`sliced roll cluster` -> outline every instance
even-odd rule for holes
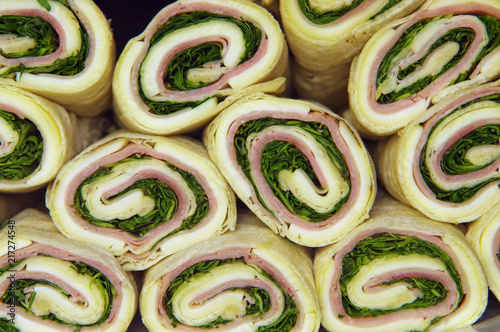
[[[233,232],[229,232],[204,241],[167,258],[147,271],[140,297],[140,309],[144,324],[151,331],[192,331],[201,329],[219,331],[318,331],[320,322],[319,309],[314,289],[311,258],[306,250],[276,235],[249,213],[241,212],[238,218],[238,228]]]
[[[137,305],[137,296],[134,282],[122,269],[114,257],[106,251],[91,248],[81,243],[68,239],[59,233],[48,216],[35,210],[25,210],[2,224],[0,236],[2,254],[0,260],[0,331],[117,331],[126,331],[134,316]]]
[[[425,115],[412,122],[402,131],[385,142],[379,143],[378,152],[374,156],[379,172],[379,177],[389,192],[403,202],[414,207],[433,219],[452,223],[469,222],[479,217],[500,200],[499,148],[500,130],[500,87],[496,84],[488,84],[461,91],[446,98],[428,110]]]
[[[124,132],[118,132],[95,143],[65,165],[47,192],[47,206],[54,221],[61,232],[67,236],[110,250],[118,259],[126,270],[143,270],[164,258],[194,243],[225,231],[234,229],[236,220],[236,205],[234,195],[220,173],[209,159],[201,143],[185,137],[160,137]]]
[[[425,0],[407,0],[393,1],[389,0],[369,1],[328,1],[306,0],[280,0],[281,21],[292,53],[296,62],[293,68],[293,81],[296,93],[299,98],[315,100],[335,110],[342,111],[347,105],[347,84],[350,64],[354,57],[359,53],[366,42],[374,33],[386,24],[414,12]]]
[[[336,241],[366,218],[376,193],[375,175],[371,159],[355,130],[343,119],[324,108],[308,102],[275,97],[258,93],[240,99],[226,109],[212,122],[208,125],[204,133],[204,141],[209,153],[239,198],[266,224],[277,233],[299,244],[307,246],[322,246]]]
[[[488,293],[486,280],[479,261],[460,230],[451,225],[434,221],[388,197],[380,196],[375,204],[367,221],[349,233],[339,243],[319,249],[314,259],[314,273],[322,314],[322,324],[328,331],[423,331],[428,330],[449,331],[469,326],[477,320],[486,308]]]
[[[451,2],[444,0],[427,1],[423,9],[412,15],[388,25],[378,31],[367,43],[351,68],[349,79],[349,93],[351,110],[362,128],[373,135],[383,136],[393,134],[424,113],[430,105],[452,92],[461,88],[491,81],[497,78],[500,73],[500,52],[498,34],[500,27],[500,3],[492,0],[481,1],[463,0]]]
[[[0,0],[0,82],[12,84],[47,98],[82,116],[94,116],[108,109],[111,103],[111,77],[115,59],[115,48],[113,36],[106,18],[92,0],[15,0]]]
[[[167,134],[187,132],[203,126],[222,110],[226,96],[240,96],[252,91],[274,92],[284,90],[284,79],[267,82],[283,75],[286,68],[288,55],[284,37],[276,20],[263,8],[248,1],[239,0],[223,1],[181,0],[166,7],[156,15],[142,34],[128,42],[118,62],[113,81],[114,107],[120,122],[129,129],[146,133]]]
[[[78,130],[74,127],[70,117],[64,108],[52,102],[24,90],[7,85],[0,85],[0,192],[22,192],[33,191],[46,185],[53,180],[60,169],[74,154],[74,139],[79,139]]]
[[[498,203],[485,214],[470,224],[466,236],[467,239],[475,251],[483,266],[488,282],[489,288],[500,302],[500,216],[500,203]]]

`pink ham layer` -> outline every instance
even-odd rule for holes
[[[46,244],[34,243],[29,246],[15,251],[15,257],[16,261],[26,258],[33,257],[41,254],[67,261],[78,261],[90,265],[103,274],[111,283],[114,287],[116,291],[108,318],[102,323],[97,326],[91,327],[82,327],[82,331],[102,331],[115,323],[124,293],[122,292],[123,284],[119,277],[107,264],[74,254]],[[32,272],[24,270],[15,271],[16,280],[25,279],[40,279],[49,281],[56,284],[69,293],[75,302],[83,298],[82,294],[72,287],[69,280],[62,280],[57,277],[38,272]],[[33,321],[58,331],[73,331],[74,327],[67,326],[63,325],[47,319],[43,320],[34,315],[28,314],[23,310],[16,310],[16,316],[22,316],[26,319]],[[0,287],[0,293],[3,294],[7,291],[10,283],[8,278]],[[8,265],[8,255],[5,255],[0,258],[0,266],[4,267]],[[7,304],[0,302],[0,309],[4,312],[9,312],[9,308]]]
[[[436,245],[446,252],[452,260],[461,279],[464,294],[470,293],[470,289],[465,269],[460,263],[455,252],[437,236],[432,235],[410,230],[401,230],[390,228],[379,227],[379,228],[368,229],[353,235],[352,239],[338,252],[334,256],[334,272],[330,279],[331,283],[330,294],[329,294],[331,305],[330,307],[337,310],[332,313],[332,316],[342,315],[342,321],[348,325],[361,327],[383,325],[398,321],[413,320],[417,316],[427,318],[430,322],[433,317],[445,316],[453,312],[458,296],[454,281],[443,272],[433,271],[427,270],[423,268],[409,271],[405,270],[396,270],[391,274],[385,274],[381,276],[377,276],[378,281],[388,281],[408,277],[424,277],[439,281],[449,291],[445,300],[437,305],[426,308],[402,310],[376,317],[369,317],[355,318],[346,314],[342,302],[342,297],[340,289],[340,278],[342,271],[342,261],[345,255],[349,253],[355,247],[356,243],[372,235],[379,233],[389,233],[402,235],[413,236]],[[371,281],[368,286],[374,286],[376,281]]]
[[[161,287],[155,300],[157,302],[158,310],[157,314],[160,318],[164,326],[170,327],[172,323],[166,314],[165,308],[163,305],[163,296],[166,292],[169,286],[171,281],[188,268],[202,261],[219,260],[234,258],[243,258],[247,264],[255,265],[263,269],[273,277],[283,289],[295,302],[299,311],[297,315],[297,321],[294,327],[291,331],[301,331],[304,323],[304,315],[305,309],[300,301],[300,296],[292,285],[287,281],[286,276],[269,262],[253,253],[252,248],[233,247],[220,250],[216,252],[209,252],[202,255],[191,258],[163,276],[161,279]],[[279,298],[281,294],[276,293],[277,288],[270,282],[266,282],[256,279],[250,284],[245,280],[239,280],[235,275],[235,279],[225,284],[223,289],[228,289],[234,287],[239,287],[252,286],[267,290],[270,296],[271,306],[270,310],[261,316],[249,317],[242,317],[220,326],[215,330],[220,331],[231,331],[241,325],[250,322],[255,322],[263,320],[275,314],[281,309],[277,306]],[[182,324],[178,329],[184,331],[198,331],[200,329]],[[218,290],[211,290],[210,294],[215,295]],[[209,293],[204,294],[200,294],[200,300]]]
[[[376,79],[378,70],[385,55],[390,49],[399,39],[406,29],[418,22],[427,18],[432,18],[449,14],[458,15],[462,14],[479,15],[490,15],[500,19],[500,9],[480,3],[462,4],[444,7],[436,9],[423,11],[413,17],[408,21],[396,28],[396,32],[392,39],[386,43],[385,47],[379,49],[379,55],[373,65],[370,74],[367,100],[370,106],[374,111],[386,114],[410,107],[414,104],[430,98],[447,86],[462,72],[468,69],[476,56],[477,51],[477,47],[481,40],[483,35],[479,25],[466,16],[459,18],[464,27],[469,27],[475,31],[477,35],[466,54],[452,69],[450,69],[422,90],[407,98],[387,104],[379,104],[376,100]],[[445,30],[434,38],[437,39],[455,26],[447,26]],[[473,75],[478,74],[475,71]]]
[[[263,31],[261,43],[255,55],[245,62],[226,72],[217,82],[201,88],[187,91],[176,91],[167,89],[164,85],[163,76],[164,70],[167,66],[169,61],[178,53],[184,50],[206,42],[215,41],[220,43],[224,46],[228,43],[220,37],[213,37],[201,38],[184,42],[168,52],[164,56],[160,70],[155,78],[156,83],[160,90],[160,97],[178,102],[195,101],[200,101],[216,94],[218,90],[227,87],[227,83],[229,79],[239,74],[255,64],[265,55],[268,47],[268,39]],[[150,46],[150,39],[159,27],[166,22],[173,16],[183,13],[199,11],[208,11],[219,14],[246,19],[246,14],[232,8],[216,4],[201,3],[189,3],[185,4],[179,3],[173,4],[158,13],[154,20],[149,25],[145,33],[144,45],[142,51],[137,57],[131,73],[131,91],[138,91],[138,75],[141,64],[147,53]],[[136,101],[140,104],[145,104],[137,93],[135,96]],[[260,28],[257,22],[252,22],[255,26]]]
[[[432,128],[438,121],[446,116],[462,105],[485,96],[496,94],[500,94],[500,87],[489,87],[485,88],[479,87],[466,94],[462,94],[449,103],[445,105],[423,124],[423,131],[416,147],[416,152],[413,159],[413,176],[421,192],[429,199],[434,200],[445,206],[455,207],[460,205],[460,203],[455,203],[445,202],[437,199],[435,195],[424,181],[419,168],[420,155],[426,142]],[[496,119],[496,121],[477,121],[462,128],[442,147],[436,156],[432,161],[433,171],[444,181],[450,183],[459,182],[463,179],[468,179],[487,178],[489,174],[494,174],[496,170],[500,165],[500,160],[495,161],[489,166],[475,172],[461,175],[447,175],[442,172],[440,165],[441,158],[445,151],[449,147],[459,139],[480,126],[492,123],[499,123],[500,119]],[[487,189],[487,186],[478,191],[476,195],[480,195],[481,192]]]
[[[256,155],[256,158],[250,158],[251,173],[255,176],[254,180],[262,197],[280,219],[304,229],[315,229],[319,231],[333,227],[338,222],[344,218],[359,196],[361,183],[360,178],[360,173],[355,160],[350,150],[339,131],[338,122],[333,116],[323,112],[311,111],[307,114],[294,113],[290,112],[282,113],[275,113],[271,111],[262,111],[257,113],[252,113],[242,116],[232,124],[228,131],[227,138],[227,145],[228,153],[234,166],[238,171],[240,178],[250,183],[241,169],[236,160],[236,153],[233,142],[237,130],[243,123],[249,121],[267,117],[322,123],[327,127],[337,147],[344,157],[346,161],[351,179],[351,191],[347,200],[337,214],[321,222],[315,223],[308,222],[289,211],[272,192],[264,177],[260,168],[260,155],[258,152],[262,150],[266,144],[272,140],[282,140],[291,142],[296,146],[305,154],[315,171],[318,178],[323,185],[325,182],[325,176],[320,170],[319,164],[315,157],[303,142],[282,133],[276,131],[268,134],[259,135],[258,142],[253,144],[249,150],[249,157]],[[260,202],[252,186],[252,197],[250,198],[255,205],[272,220],[278,221],[277,217],[267,210]]]
[[[101,227],[90,224],[78,216],[73,208],[74,200],[74,195],[77,188],[84,179],[93,173],[99,168],[116,162],[135,154],[147,155],[160,160],[164,160],[169,162],[181,169],[192,174],[197,180],[205,191],[209,201],[209,212],[200,222],[197,226],[202,226],[208,223],[212,219],[217,207],[217,200],[211,188],[199,170],[184,164],[175,158],[171,156],[161,153],[149,147],[135,144],[129,144],[124,148],[88,165],[85,170],[75,175],[66,189],[66,204],[74,223],[87,230],[124,241],[133,250],[137,250],[144,246],[150,246],[167,234],[181,226],[182,222],[185,218],[189,208],[187,195],[181,191],[178,183],[153,169],[139,172],[111,192],[105,194],[113,195],[123,190],[138,180],[149,178],[155,178],[164,182],[170,186],[178,197],[178,209],[171,219],[150,231],[145,235],[141,237],[136,237],[125,231],[114,229]],[[127,256],[140,258],[144,256],[148,256],[153,253],[149,251],[142,255],[138,255],[131,253],[127,253]]]

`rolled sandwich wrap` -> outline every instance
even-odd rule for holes
[[[2,33],[0,37],[0,82],[9,83],[28,90],[61,104],[70,111],[82,116],[94,116],[108,109],[111,105],[111,82],[115,59],[115,46],[113,36],[107,20],[99,8],[90,0],[0,0],[0,26]]]
[[[236,219],[236,206],[234,194],[215,166],[209,159],[201,143],[185,137],[164,137],[124,132],[117,132],[95,143],[66,164],[48,190],[46,203],[57,227],[65,235],[109,250],[115,255],[126,270],[143,270],[164,258],[192,244],[228,230],[234,230]]]
[[[434,220],[456,223],[469,222],[479,217],[500,200],[500,174],[498,170],[500,163],[499,147],[500,131],[500,86],[496,83],[490,83],[461,91],[451,95],[429,109],[424,115],[412,122],[402,131],[388,140],[379,142],[374,155],[380,180],[390,193],[404,203],[412,206]]]
[[[466,234],[467,239],[477,255],[482,264],[488,282],[489,288],[500,302],[500,215],[500,203],[498,203],[481,217],[469,224],[468,230]]]
[[[298,244],[314,247],[333,243],[365,219],[373,203],[376,192],[375,172],[370,157],[355,130],[342,118],[315,104],[304,101],[281,98],[258,93],[240,99],[226,109],[206,127],[203,139],[210,155],[240,199],[272,230]]]
[[[133,279],[123,271],[116,259],[107,251],[91,248],[80,242],[68,239],[59,233],[47,215],[36,210],[27,209],[3,224],[1,232],[0,283],[0,331],[35,331],[39,332],[68,331],[126,331],[135,314],[137,305],[137,293]]]
[[[199,331],[201,327],[206,330],[227,331],[318,331],[320,322],[319,309],[313,283],[311,255],[309,251],[276,235],[247,210],[238,214],[238,226],[236,230],[212,238],[188,248],[167,258],[146,271],[144,283],[140,296],[140,311],[144,323],[150,331]]]
[[[284,88],[284,78],[280,78],[286,70],[288,53],[284,37],[276,20],[264,8],[245,0],[220,1],[216,0],[180,0],[166,7],[156,15],[142,34],[128,42],[118,61],[113,82],[114,108],[120,123],[131,130],[155,134],[185,133],[202,127],[224,108],[227,101],[254,91],[282,92]]]
[[[471,325],[481,316],[487,305],[488,291],[485,276],[479,261],[460,230],[455,226],[428,219],[417,211],[381,194],[375,203],[369,219],[348,234],[340,242],[318,249],[314,259],[314,273],[322,314],[322,325],[330,331],[450,331]]]
[[[74,154],[74,139],[78,138],[79,130],[73,126],[74,122],[63,107],[27,91],[0,83],[0,192],[22,192],[33,191],[42,187],[54,179],[59,170]]]
[[[463,0],[451,2],[444,0],[428,1],[417,13],[382,28],[368,41],[357,59],[353,62],[349,79],[349,96],[351,109],[359,124],[372,134],[382,136],[393,134],[424,113],[428,107],[452,92],[462,88],[492,81],[500,75],[500,41],[497,37],[500,30],[500,2],[492,0],[479,1]]]
[[[295,64],[293,79],[296,93],[300,98],[318,101],[332,109],[342,111],[347,105],[347,84],[350,64],[354,57],[359,53],[366,42],[375,32],[388,23],[412,13],[422,4],[425,0],[406,0],[394,1],[388,0],[366,1],[359,0],[343,1],[303,0],[280,0],[280,6],[283,28],[291,51],[294,56]]]

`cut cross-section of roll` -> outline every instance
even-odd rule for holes
[[[78,241],[69,240],[57,231],[49,216],[38,211],[27,209],[3,224],[0,233],[0,331],[35,331],[39,332],[66,331],[77,331],[125,332],[134,317],[137,306],[137,290],[131,275],[125,273],[114,257],[106,251],[91,248]]]
[[[446,0],[434,0],[426,3],[421,10],[406,18],[397,21],[381,29],[367,42],[359,56],[353,63],[349,79],[349,94],[351,110],[361,126],[372,134],[382,136],[394,133],[425,112],[429,106],[456,90],[495,80],[500,74],[500,42],[498,35],[500,28],[500,3],[495,0],[459,0],[451,2]]]
[[[347,84],[350,64],[353,58],[359,53],[366,42],[375,32],[388,23],[412,13],[422,4],[425,0],[379,0],[371,1],[349,0],[330,1],[320,0],[280,0],[281,19],[290,49],[296,62],[293,78],[296,93],[301,98],[315,100],[335,110],[343,110],[347,105]]]
[[[221,111],[226,101],[253,91],[280,92],[284,89],[284,78],[280,78],[285,72],[288,54],[284,36],[276,20],[264,8],[245,0],[220,1],[216,0],[180,0],[166,7],[156,15],[142,34],[128,42],[118,61],[113,81],[114,108],[120,123],[131,130],[155,134],[183,133],[202,127]]]
[[[329,331],[449,331],[470,326],[481,316],[487,306],[488,290],[485,276],[479,261],[460,230],[455,226],[431,220],[412,208],[407,207],[386,195],[378,198],[370,214],[370,218],[347,235],[338,243],[318,249],[314,259],[314,273],[322,314],[322,325]]]
[[[94,116],[108,109],[111,105],[111,82],[115,59],[115,44],[109,24],[102,12],[91,0],[0,0],[0,81],[15,85],[41,95],[62,105],[70,111],[82,116]]]
[[[489,288],[500,302],[500,203],[498,203],[485,214],[470,224],[466,236],[467,239],[476,253],[481,262],[488,281]]]
[[[236,220],[236,206],[234,194],[207,154],[201,143],[185,137],[162,137],[124,132],[117,132],[97,142],[85,150],[64,166],[47,193],[47,206],[56,225],[64,235],[110,250],[116,256],[126,270],[143,270],[164,258],[190,245],[222,232],[234,229]]]
[[[412,122],[398,134],[378,144],[374,157],[380,179],[390,193],[406,204],[414,207],[433,219],[452,223],[469,222],[479,217],[500,200],[500,140],[500,86],[494,82],[456,92],[433,106],[421,117]]]
[[[140,310],[143,321],[150,331],[197,331],[201,329],[209,331],[275,331],[286,332],[290,331],[313,332],[318,331],[320,322],[319,308],[313,282],[311,257],[309,251],[276,235],[247,210],[238,214],[238,228],[234,231],[214,237],[167,258],[151,268],[146,273],[144,283],[140,296]]]
[[[54,179],[59,170],[74,154],[74,147],[73,140],[78,137],[78,131],[73,125],[71,118],[63,107],[24,90],[7,85],[0,85],[0,192],[22,192],[33,191],[42,187]]]
[[[367,217],[376,193],[375,175],[371,159],[355,130],[343,119],[324,108],[308,102],[282,98],[257,93],[240,99],[226,109],[206,128],[203,138],[209,153],[240,199],[266,224],[277,233],[299,244],[312,247],[321,246],[335,242]]]

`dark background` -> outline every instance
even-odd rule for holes
[[[111,20],[111,25],[115,38],[117,49],[117,55],[120,54],[128,40],[142,33],[148,24],[159,11],[174,1],[164,0],[93,0],[101,9],[109,20]]]

